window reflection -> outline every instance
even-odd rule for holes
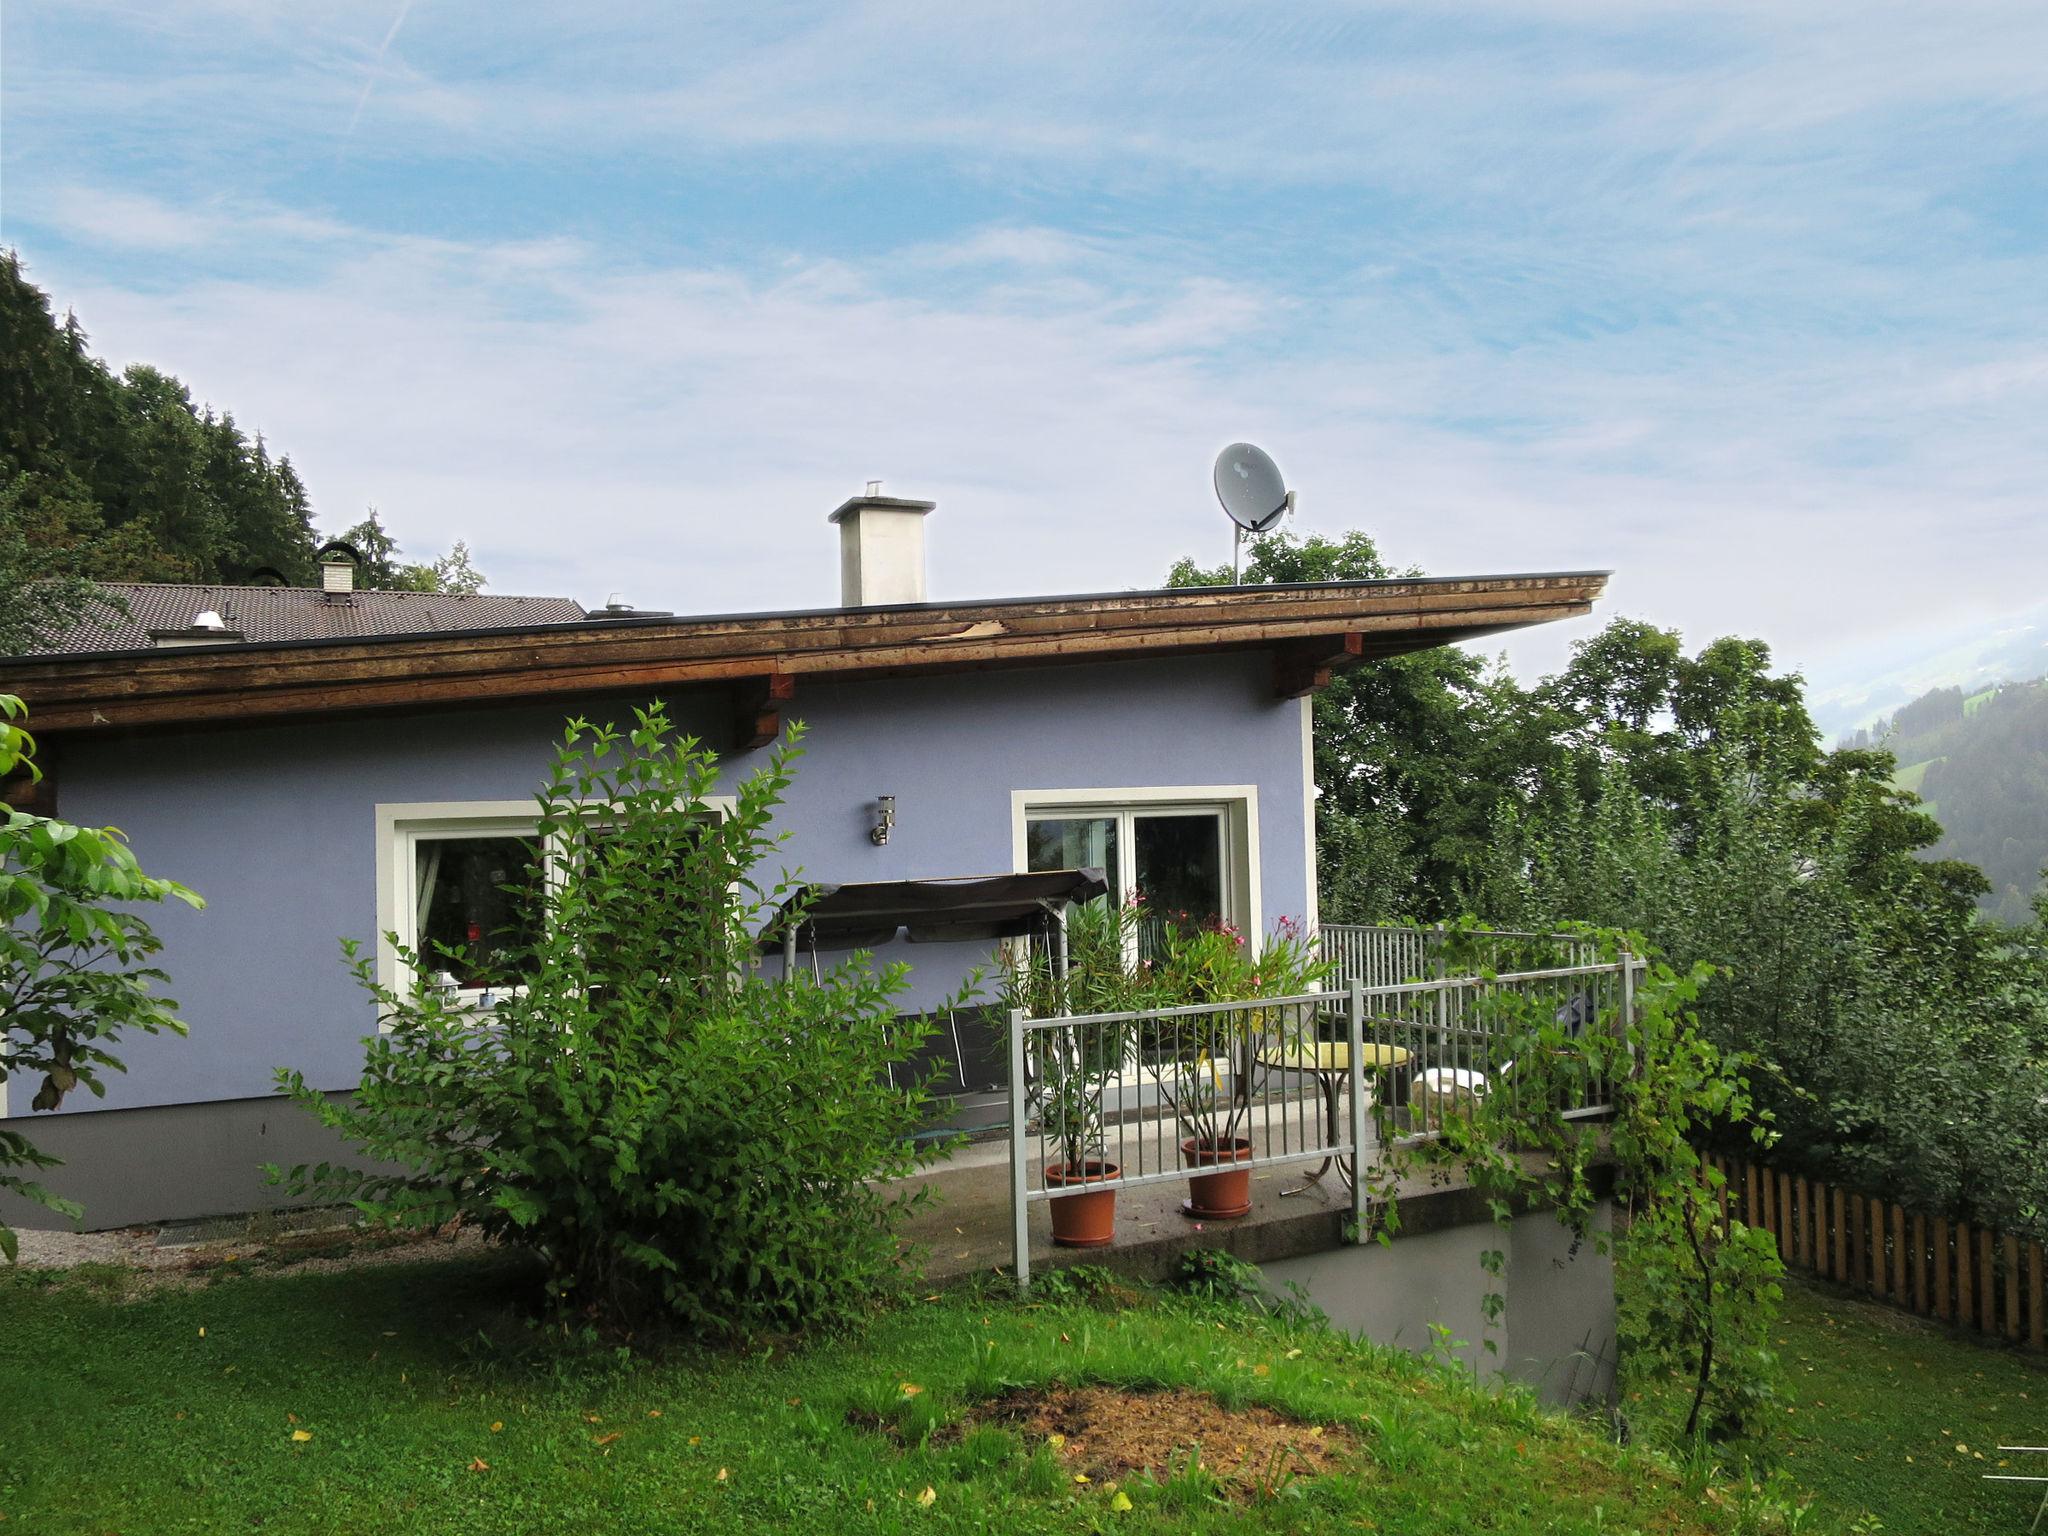
[[[423,970],[430,974],[446,971],[465,989],[484,985],[502,955],[529,947],[537,937],[538,904],[524,898],[534,891],[542,873],[537,841],[512,835],[467,838],[419,838],[415,843],[415,930]]]

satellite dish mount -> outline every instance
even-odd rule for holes
[[[1286,489],[1278,467],[1266,452],[1249,443],[1235,443],[1225,448],[1216,460],[1213,479],[1218,498],[1234,527],[1232,583],[1240,581],[1242,545],[1247,536],[1266,535],[1295,510],[1295,492]]]

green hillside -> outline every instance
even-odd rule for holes
[[[1988,913],[2010,923],[2026,920],[2048,858],[2048,678],[1999,685],[1965,694],[1960,686],[1931,690],[1867,732],[1858,732],[1851,743],[1884,747],[1894,753],[1900,765],[1892,780],[1898,788],[1916,793],[1943,824],[1944,834],[1931,856],[1966,860],[1982,869],[1994,888],[1983,904]]]
[[[1892,779],[1896,787],[1918,794],[1922,791],[1927,772],[1935,763],[1946,759],[1925,759],[1900,767]]]

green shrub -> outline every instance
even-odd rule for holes
[[[1702,960],[1716,968],[1697,1005],[1704,1032],[1720,1048],[1754,1058],[1753,1086],[1778,1135],[1775,1163],[1929,1211],[2037,1237],[2048,1234],[2048,1098],[2042,1091],[2048,1027],[2048,924],[2010,932],[1980,919],[1968,893],[1975,874],[1915,856],[1935,834],[1934,824],[1892,791],[1865,754],[1849,754],[1813,787],[1775,785],[1709,753],[1691,765],[1689,820],[1640,795],[1619,767],[1594,778],[1599,796],[1584,812],[1569,806],[1536,823],[1526,841],[1529,917],[1540,923],[1575,918],[1638,929],[1682,967]]]
[[[712,811],[716,756],[674,731],[658,703],[628,732],[571,721],[539,801],[544,888],[514,891],[524,916],[490,955],[399,953],[408,977],[427,977],[453,959],[499,994],[494,1010],[478,1010],[415,980],[387,988],[348,944],[359,980],[376,998],[384,1031],[368,1040],[363,1080],[351,1103],[330,1101],[289,1070],[278,1075],[288,1093],[370,1157],[403,1167],[394,1175],[323,1165],[270,1173],[298,1193],[350,1199],[381,1220],[438,1225],[458,1216],[542,1256],[559,1304],[612,1325],[665,1316],[703,1334],[733,1334],[829,1322],[850,1315],[898,1271],[896,1221],[918,1198],[880,1189],[936,1153],[911,1141],[929,1094],[903,1069],[932,1026],[894,1013],[906,967],[871,968],[860,954],[818,977],[757,970],[753,938],[768,908],[788,893],[780,877],[764,883],[760,866],[779,843],[769,824],[790,783],[800,730],[736,788],[736,808],[722,819]]]

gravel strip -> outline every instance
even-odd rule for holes
[[[142,1294],[165,1287],[202,1285],[222,1277],[222,1271],[316,1274],[390,1265],[431,1262],[486,1252],[489,1245],[475,1229],[458,1228],[448,1233],[398,1233],[358,1226],[331,1213],[314,1213],[311,1224],[292,1230],[257,1232],[246,1222],[213,1222],[184,1227],[147,1226],[97,1232],[19,1230],[19,1265],[23,1270],[64,1271],[83,1265],[109,1266],[130,1272],[129,1294]]]

